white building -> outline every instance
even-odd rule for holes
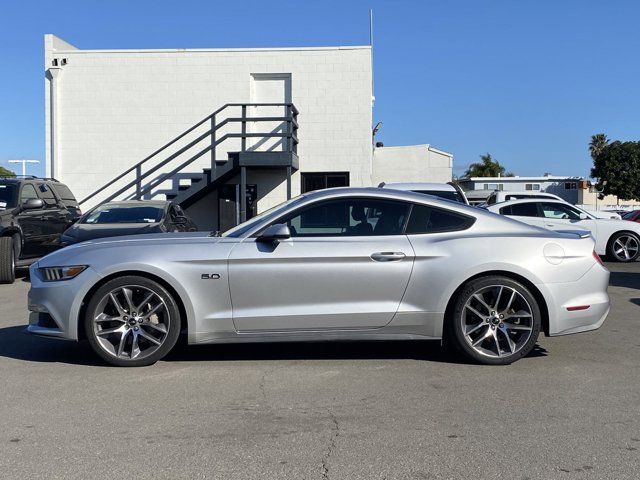
[[[111,198],[173,198],[182,204],[202,228],[226,228],[243,219],[307,190],[345,185],[367,186],[384,181],[450,181],[453,155],[425,146],[372,148],[372,80],[370,46],[299,48],[130,50],[81,50],[53,35],[45,35],[46,138],[46,173],[68,184],[86,209]],[[246,195],[240,195],[244,183]]]

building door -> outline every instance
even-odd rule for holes
[[[251,74],[251,103],[257,104],[262,103],[292,103],[291,84],[291,74],[268,73],[270,74]],[[266,151],[282,151],[288,148],[287,140],[283,138],[253,138],[246,142],[249,150]],[[250,122],[247,127],[251,133],[270,133],[283,134],[287,132],[287,123],[279,121],[261,121],[259,122]],[[257,106],[248,109],[247,116],[256,117],[284,117],[288,114],[285,106]]]
[[[223,232],[239,224],[240,222],[240,195],[239,197],[240,187],[238,184],[227,184],[220,187],[218,197],[218,208],[219,230]],[[247,221],[257,214],[257,185],[253,184],[246,185],[247,204]]]

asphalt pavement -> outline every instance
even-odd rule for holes
[[[25,334],[27,281],[21,278],[13,285],[0,285],[0,477],[4,479],[96,479],[100,478],[271,479],[640,479],[640,263],[628,265],[610,264],[612,313],[599,331],[564,337],[541,338],[533,354],[508,367],[487,367],[464,363],[444,352],[436,342],[239,345],[182,347],[154,366],[136,369],[106,367],[95,358],[87,345],[32,337]]]

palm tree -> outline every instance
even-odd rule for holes
[[[598,134],[592,135],[591,140],[589,147],[590,154],[593,160],[599,155],[608,144],[609,140],[603,132]]]
[[[480,156],[480,162],[477,162],[470,164],[463,177],[487,177],[510,176],[514,175],[510,172],[506,172],[505,167],[500,164],[497,160],[494,160],[490,153]]]

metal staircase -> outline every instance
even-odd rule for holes
[[[297,145],[298,111],[292,103],[229,103],[215,111],[80,201],[81,206],[92,199],[96,205],[115,200],[164,198],[173,200],[186,208],[239,173],[241,178],[241,191],[246,191],[246,168],[275,169],[286,169],[287,178],[287,198],[291,195],[291,173],[298,168]],[[272,110],[282,110],[282,115],[264,116],[247,116],[248,110],[257,111],[262,107]],[[218,147],[225,143],[235,142],[235,148],[227,150],[227,159],[217,159]],[[241,221],[246,217],[246,198],[241,195]],[[265,126],[271,131],[261,132],[260,125]],[[228,116],[235,111],[239,116]]]

